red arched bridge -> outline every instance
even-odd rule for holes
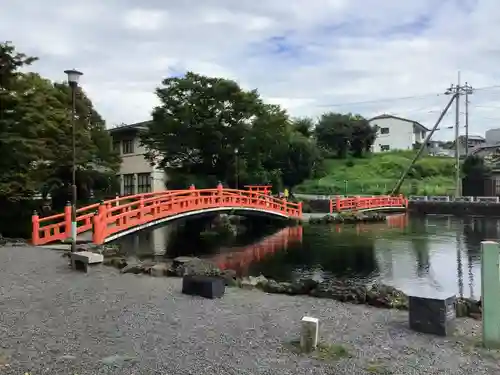
[[[219,185],[214,189],[196,189],[193,185],[188,189],[139,194],[121,197],[77,209],[77,233],[80,240],[91,241],[96,244],[102,244],[148,227],[185,217],[215,212],[254,213],[284,218],[301,220],[303,216],[301,203],[290,202],[285,199],[271,196],[268,186],[262,187],[249,186],[248,190],[226,189]],[[36,212],[32,218],[33,227],[32,234],[33,245],[41,245],[71,238],[71,206],[66,206],[64,213],[40,218]],[[355,198],[340,198],[330,202],[331,211],[383,209],[396,207],[400,209],[406,207],[406,200],[402,197],[360,197]]]

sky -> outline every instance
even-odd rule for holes
[[[385,0],[202,0],[105,0],[66,1],[58,0],[1,0],[0,35],[15,44],[18,50],[41,58],[31,69],[53,80],[65,80],[64,70],[74,68],[84,72],[80,83],[110,127],[149,119],[151,111],[158,103],[154,91],[164,78],[181,75],[187,71],[236,80],[245,89],[257,89],[267,102],[283,105],[293,117],[308,116],[316,118],[326,111],[358,113],[366,117],[387,113],[411,119],[431,128],[449,99],[443,92],[453,83],[457,83],[459,70],[461,83],[468,82],[475,90],[469,98],[469,133],[481,135],[488,129],[500,127],[500,7],[497,0],[421,0],[417,1]],[[446,115],[435,139],[451,139],[455,108]],[[464,133],[465,105],[462,97],[460,108],[461,133]]]

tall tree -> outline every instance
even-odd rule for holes
[[[22,73],[18,70],[37,60],[16,51],[11,43],[0,44],[1,79],[0,99],[0,195],[12,200],[30,197],[34,192],[47,191],[47,184],[69,185],[72,150],[71,96],[67,84],[55,84],[35,73]],[[120,162],[119,156],[111,151],[111,142],[103,121],[83,92],[79,89],[77,97],[76,118],[77,164],[79,171],[94,169],[100,171],[116,171]]]
[[[376,128],[371,127],[368,121],[360,115],[344,114],[329,112],[322,115],[317,125],[314,130],[318,144],[325,149],[335,154],[336,158],[345,158],[349,152],[355,157],[361,157],[364,153],[369,151],[375,140],[376,136]]]
[[[155,92],[162,103],[153,110],[152,119],[141,139],[149,151],[147,156],[151,162],[167,170],[174,179],[180,175],[210,176],[218,180],[225,181],[232,178],[231,172],[234,168],[235,148],[243,149],[244,140],[249,131],[252,119],[264,110],[257,91],[243,91],[234,80],[207,77],[189,72],[185,76],[178,78],[166,78]]]
[[[330,112],[322,115],[315,129],[315,134],[318,145],[323,148],[335,154],[339,158],[346,157],[350,147],[349,143],[352,135],[352,117],[349,113],[348,115]]]
[[[315,124],[313,119],[307,117],[304,117],[300,118],[296,118],[292,120],[292,124],[295,131],[303,135],[304,137],[309,138],[313,135],[314,131],[314,128]]]

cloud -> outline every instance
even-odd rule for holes
[[[282,104],[294,116],[317,116],[326,111],[341,111],[359,113],[368,117],[385,112],[409,117],[431,127],[449,98],[442,94],[449,85],[457,81],[457,72],[461,70],[461,79],[479,89],[470,97],[470,133],[481,134],[488,128],[499,127],[500,111],[500,9],[495,0],[422,0],[415,2],[388,0],[315,0],[306,4],[300,0],[275,0],[266,2],[221,0],[163,2],[159,0],[146,0],[140,3],[129,0],[87,1],[73,4],[61,0],[23,1],[5,0],[0,17],[0,35],[14,42],[20,51],[41,57],[34,69],[54,80],[64,80],[64,69],[75,67],[83,71],[82,83],[109,125],[146,120],[157,101],[153,91],[164,77],[180,75],[187,70],[234,79],[247,89],[256,88],[269,102]],[[444,130],[438,133],[439,138],[452,138],[453,130]],[[453,125],[453,110],[445,118],[443,127]]]

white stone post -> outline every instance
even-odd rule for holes
[[[319,320],[316,318],[304,316],[301,321],[301,333],[300,342],[301,350],[306,353],[310,352],[316,349],[318,343],[319,329]]]

